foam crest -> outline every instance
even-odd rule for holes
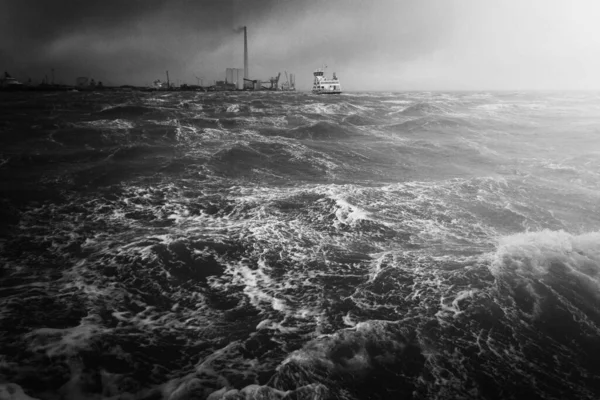
[[[234,113],[239,112],[240,112],[240,105],[238,104],[232,104],[228,106],[227,105],[226,112]]]
[[[318,103],[310,103],[305,105],[301,106],[300,111],[303,113],[313,114],[330,115],[334,115],[339,113],[340,107],[334,104]]]
[[[109,129],[124,130],[131,129],[135,126],[133,122],[121,119],[107,120],[109,119],[101,119],[99,120],[89,121],[85,122],[81,122],[79,125],[92,127],[102,129]]]
[[[366,212],[357,207],[352,205],[342,198],[338,197],[339,198],[335,198],[336,204],[338,208],[335,212],[335,216],[340,224],[347,225],[355,226],[362,220],[369,220],[369,213]],[[339,223],[335,225],[339,228]]]

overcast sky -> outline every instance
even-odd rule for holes
[[[146,85],[157,79],[165,80],[165,70],[169,70],[171,81],[196,84],[196,76],[204,78],[204,83],[225,79],[225,67],[243,67],[243,35],[235,30],[245,24],[248,28],[250,76],[256,79],[265,79],[285,70],[295,73],[298,88],[305,91],[311,87],[313,70],[326,63],[328,75],[336,71],[345,91],[459,90],[600,89],[600,0],[306,0],[0,0],[0,67],[19,79],[38,82],[54,68],[56,82],[73,84],[77,76],[89,76],[106,84]]]

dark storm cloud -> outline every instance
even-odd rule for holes
[[[599,25],[600,7],[596,0],[544,0],[488,2],[476,0],[304,0],[103,0],[0,0],[0,71],[5,69],[21,80],[31,76],[36,83],[54,67],[59,81],[72,84],[76,76],[91,75],[108,83],[144,85],[164,76],[166,70],[186,83],[196,82],[195,76],[203,76],[206,82],[224,78],[225,67],[243,67],[243,45],[240,27],[247,26],[251,78],[264,79],[286,70],[296,74],[300,89],[310,88],[313,68],[326,64],[343,78],[344,87],[351,90],[515,88],[600,87]]]
[[[58,1],[36,0],[15,1],[5,0],[0,3],[4,16],[4,22],[0,28],[1,67],[20,70],[20,75],[42,75],[52,67],[59,68],[63,75],[74,75],[104,71],[118,80],[131,79],[156,65],[156,69],[162,70],[165,66],[176,64],[181,60],[192,60],[194,55],[200,51],[208,51],[231,39],[233,29],[249,21],[268,15],[276,2],[262,0],[253,2],[230,0],[221,1],[163,0],[119,0],[97,1],[63,0]]]
[[[95,31],[128,30],[133,25],[160,13],[173,19],[162,21],[171,24],[195,24],[193,28],[202,31],[209,31],[227,24],[231,20],[237,9],[247,12],[269,6],[270,2],[264,1],[253,3],[257,7],[249,8],[247,2],[232,0],[205,1],[195,0],[57,0],[53,1],[41,0],[4,0],[0,2],[7,19],[7,24],[1,28],[3,32],[20,41],[27,40],[37,42],[41,45],[46,42],[60,36],[80,31]]]
[[[3,27],[3,31],[8,32],[21,41],[45,42],[63,34],[67,34],[78,29],[94,29],[98,28],[107,29],[118,27],[135,18],[139,18],[162,3],[156,0],[135,1],[119,1],[115,0],[101,1],[92,1],[70,0],[50,1],[28,0],[12,1],[8,0],[3,2],[2,7],[8,17],[8,24]]]
[[[109,82],[145,84],[164,74],[165,68],[187,79],[198,73],[212,80],[220,78],[225,67],[242,67],[241,31],[243,26],[248,26],[251,70],[255,78],[264,78],[286,69],[299,73],[310,83],[312,69],[326,63],[364,71],[368,68],[375,72],[385,63],[397,63],[431,51],[443,41],[445,33],[453,23],[452,8],[449,2],[417,2],[347,0],[343,1],[229,0],[200,1],[184,0],[116,0],[98,1],[64,0],[57,1],[35,0],[12,1],[5,0],[2,5],[8,20],[0,29],[0,48],[4,51],[1,68],[9,68],[19,77],[34,76],[34,81],[39,80],[53,67],[63,82],[71,83],[76,76],[90,74]]]
[[[251,47],[251,58],[257,67],[270,66],[272,70],[291,69],[302,74],[299,83],[305,76],[304,87],[310,84],[313,69],[325,64],[340,75],[346,77],[344,87],[356,90],[362,86],[380,90],[390,87],[390,71],[397,71],[404,63],[429,54],[447,46],[450,32],[456,27],[456,10],[452,2],[442,1],[393,1],[383,0],[372,2],[358,0],[303,2],[304,7],[294,12],[265,22],[260,26],[252,29],[250,33]]]

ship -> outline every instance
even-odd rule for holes
[[[4,79],[0,79],[0,86],[2,89],[9,90],[19,89],[23,88],[23,84],[12,77],[7,73],[9,72],[5,72],[4,75],[5,75]]]
[[[317,94],[341,94],[341,87],[340,82],[334,71],[333,78],[329,79],[324,76],[324,68],[319,68],[314,71],[314,80],[313,84],[312,93]]]

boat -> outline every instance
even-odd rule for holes
[[[334,71],[333,78],[329,79],[324,76],[324,70],[327,67],[316,69],[313,74],[314,78],[312,93],[317,94],[341,94],[341,87],[340,82]]]
[[[0,80],[0,87],[3,89],[19,89],[23,88],[23,84],[14,78],[10,76],[6,71],[4,74],[5,75],[4,79]]]

